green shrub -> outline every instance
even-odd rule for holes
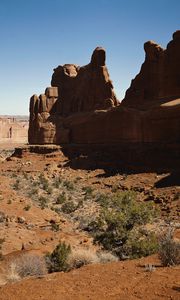
[[[108,196],[104,194],[101,194],[97,196],[96,201],[96,202],[100,204],[101,207],[108,207],[109,199],[109,197]]]
[[[167,232],[160,237],[159,250],[159,257],[161,261],[163,266],[171,266],[180,264],[180,243],[175,241],[173,238],[173,231],[170,227]]]
[[[75,189],[73,182],[66,180],[63,182],[64,187],[66,187],[66,189],[70,191]]]
[[[71,248],[70,245],[66,245],[64,241],[63,243],[59,243],[53,251],[52,253],[48,253],[46,256],[46,261],[49,274],[50,273],[63,271],[67,271],[68,269],[68,258],[71,252]]]
[[[72,201],[68,201],[64,203],[61,208],[62,212],[67,213],[65,214],[69,214],[73,212],[77,209],[77,205]]]
[[[25,211],[29,211],[31,207],[31,205],[26,205],[24,208]]]
[[[60,229],[60,228],[59,224],[55,223],[52,223],[51,226],[52,231],[58,232]]]
[[[66,200],[66,196],[65,192],[63,192],[57,197],[56,202],[56,204],[63,204]]]
[[[49,185],[46,189],[46,191],[48,194],[52,194],[53,192],[53,188],[50,186]]]
[[[43,190],[47,191],[49,186],[49,182],[48,182],[47,178],[45,178],[43,174],[40,174],[39,176],[39,180]]]
[[[129,257],[134,259],[136,258],[143,257],[156,253],[158,250],[158,241],[156,236],[153,232],[144,234],[140,231],[134,232],[133,230],[130,235],[127,241],[122,247],[121,251],[120,256]]]
[[[85,200],[91,197],[92,197],[93,191],[93,189],[89,186],[85,186],[87,187],[83,187],[82,189],[85,193],[85,198],[84,196]]]
[[[61,184],[62,180],[60,177],[56,177],[53,183],[53,185],[55,188],[59,188],[60,184]]]
[[[14,184],[13,187],[14,190],[19,190],[20,188],[20,181],[21,180],[17,179]]]
[[[125,192],[118,193],[109,198],[104,197],[100,200],[102,208],[99,216],[97,220],[91,224],[94,237],[94,241],[99,243],[103,245],[106,250],[111,251],[117,255],[122,259],[125,257],[129,257],[131,258],[145,256],[155,252],[157,249],[157,244],[153,235],[149,235],[141,230],[142,225],[146,224],[152,220],[156,216],[156,212],[152,205],[149,203],[138,202],[136,199],[136,194],[130,190]]]
[[[28,174],[25,172],[23,172],[23,175],[26,180],[28,180]]]
[[[111,191],[113,192],[111,193],[116,193],[118,191],[119,187],[118,185],[113,185]]]
[[[39,190],[37,187],[33,187],[28,193],[28,196],[31,197],[38,194]]]
[[[43,209],[47,207],[48,207],[48,199],[42,196],[41,197],[40,196],[38,200],[41,208],[42,209]]]
[[[6,216],[4,212],[0,211],[0,223],[4,223],[6,220]],[[1,238],[0,240],[1,242]]]

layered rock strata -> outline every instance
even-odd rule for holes
[[[173,35],[173,39],[167,46],[165,50],[152,41],[145,43],[144,47],[146,55],[145,60],[141,68],[140,72],[132,82],[130,87],[127,91],[124,100],[119,104],[113,91],[113,87],[105,63],[105,53],[104,49],[100,48],[95,49],[89,64],[83,67],[66,64],[55,69],[52,78],[52,87],[47,89],[45,95],[37,96],[32,96],[30,103],[30,116],[29,143],[34,144],[78,144],[93,145],[97,144],[110,145],[130,145],[135,144],[139,145],[150,144],[180,144],[180,31],[176,31]]]

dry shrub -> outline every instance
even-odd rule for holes
[[[3,256],[1,251],[3,242],[5,242],[3,241],[5,240],[0,238],[0,262],[3,258]]]
[[[15,282],[20,280],[21,278],[19,274],[18,275],[18,270],[17,266],[15,262],[13,262],[11,263],[6,276],[6,282]]]
[[[100,263],[117,262],[119,260],[118,257],[109,252],[101,252],[97,253],[99,260]]]
[[[97,254],[92,251],[92,250],[81,249],[80,249],[73,250],[68,259],[68,264],[70,269],[79,268],[84,265],[96,263],[100,262],[99,261]]]
[[[0,276],[0,287],[6,284],[7,282],[7,280],[3,277]]]
[[[161,261],[163,266],[171,266],[180,264],[180,243],[175,241],[173,238],[174,230],[171,228],[169,228],[167,232],[160,237],[159,250],[159,257]]]
[[[16,281],[21,279],[25,277],[32,276],[42,276],[46,274],[47,272],[46,264],[44,258],[38,255],[29,255],[25,254],[11,262],[7,276],[8,281]]]

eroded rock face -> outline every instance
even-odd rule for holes
[[[125,98],[122,103],[123,105],[140,109],[152,106],[154,101],[157,103],[162,101],[165,102],[180,97],[180,31],[176,31],[173,35],[173,40],[167,45],[167,49],[163,49],[157,44],[151,41],[144,43],[144,49],[146,54],[145,61],[142,66],[140,72],[131,83],[131,87],[127,90]]]
[[[124,101],[119,105],[114,93],[113,88],[105,63],[105,52],[103,48],[96,48],[88,65],[82,67],[72,64],[66,64],[55,69],[52,78],[52,87],[47,89],[44,95],[36,96],[32,96],[30,103],[30,117],[29,142],[33,144],[75,144],[94,145],[98,144],[109,145],[118,145],[120,150],[123,144],[123,149],[126,149],[126,144],[130,145],[135,144],[141,145],[148,144],[169,144],[180,144],[180,31],[173,33],[173,40],[167,45],[167,49],[163,49],[157,44],[151,41],[147,42],[144,46],[146,56],[140,72],[132,82],[130,87],[127,91]]]
[[[37,95],[33,95],[30,99],[30,104],[29,108],[30,114],[29,124],[28,139],[30,144],[47,144],[56,143],[55,135],[56,133],[56,129],[55,125],[51,122],[50,123],[50,118],[51,114],[55,114],[56,112],[56,104],[58,97],[58,89],[55,87],[50,87],[45,89],[45,94],[41,94],[39,97]]]
[[[107,109],[112,107],[117,106],[118,103],[115,95],[113,91],[113,86],[109,76],[107,68],[105,64],[105,50],[99,47],[94,50],[92,55],[91,62],[87,65],[82,67],[72,64],[66,64],[63,66],[58,66],[54,71],[51,82],[52,86],[58,87],[59,94],[58,113],[64,116],[66,116],[79,112],[92,111],[98,109]]]
[[[90,112],[97,110],[106,110],[118,105],[118,102],[114,93],[112,83],[109,77],[108,71],[105,62],[105,50],[99,47],[94,50],[91,61],[88,65],[82,67],[72,64],[66,64],[63,66],[58,66],[54,71],[52,78],[52,87],[47,88],[44,95],[43,93],[38,97],[37,95],[33,95],[30,100],[30,114],[29,137],[29,143],[33,144],[66,143],[70,142],[69,135],[69,128],[63,125],[63,118],[77,113]]]

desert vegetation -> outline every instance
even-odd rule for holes
[[[129,191],[127,192],[116,193],[110,197],[104,196],[100,196],[97,200],[101,204],[101,209],[97,220],[90,224],[94,237],[94,241],[100,243],[105,249],[114,252],[120,259],[135,258],[152,254],[156,252],[158,248],[157,238],[153,232],[149,232],[144,226],[148,223],[152,222],[157,216],[157,210],[149,203],[137,202],[136,197],[136,193]]]
[[[72,180],[59,175],[53,176],[41,173],[33,176],[23,172],[20,178],[16,178],[13,173],[11,178],[14,178],[13,188],[18,192],[28,197],[37,205],[42,209],[48,208],[65,217],[75,222],[77,228],[86,232],[92,236],[95,244],[104,250],[112,253],[121,260],[127,259],[131,259],[150,255],[158,252],[158,249],[162,249],[158,234],[152,230],[148,230],[148,225],[157,222],[159,216],[159,212],[158,208],[153,201],[144,202],[139,196],[142,189],[128,189],[124,191],[120,190],[117,184],[112,186],[111,190],[105,194],[95,190],[92,186],[82,185],[80,182],[81,178],[76,178]],[[52,224],[52,230],[56,231],[60,231],[59,224]],[[27,205],[24,209],[29,212],[31,206]],[[123,178],[126,179],[125,175]]]
[[[4,239],[1,238],[0,241],[0,260],[4,259],[3,258],[2,252],[1,252],[3,241],[4,243]]]
[[[168,266],[179,265],[180,263],[180,245],[179,241],[175,241],[174,238],[174,228],[171,227],[171,226],[160,236],[159,245],[159,257],[163,266]]]
[[[162,218],[169,197],[173,198],[173,205],[178,202],[178,190],[174,190],[173,195],[168,196],[165,192],[159,196],[153,188],[142,186],[136,182],[129,184],[129,174],[116,174],[109,177],[103,176],[101,171],[95,173],[88,171],[74,172],[72,177],[72,169],[67,169],[60,172],[56,165],[52,168],[51,164],[44,162],[41,169],[33,171],[33,162],[26,161],[22,163],[18,158],[15,169],[8,167],[8,172],[2,172],[2,178],[9,183],[9,193],[0,195],[0,200],[3,205],[0,214],[0,227],[4,229],[5,242],[3,250],[8,246],[9,232],[18,233],[14,240],[18,240],[19,255],[10,260],[3,275],[0,279],[1,285],[18,281],[28,277],[40,277],[49,276],[48,273],[67,272],[89,265],[97,266],[113,262],[126,261],[155,254],[158,258],[161,266],[174,266],[179,264],[179,245],[174,236],[174,231],[167,230],[169,220],[173,221],[170,216]],[[157,272],[158,267],[147,260],[143,272]],[[25,249],[43,249],[43,253],[37,254],[25,250]],[[6,260],[6,255],[1,255]]]

